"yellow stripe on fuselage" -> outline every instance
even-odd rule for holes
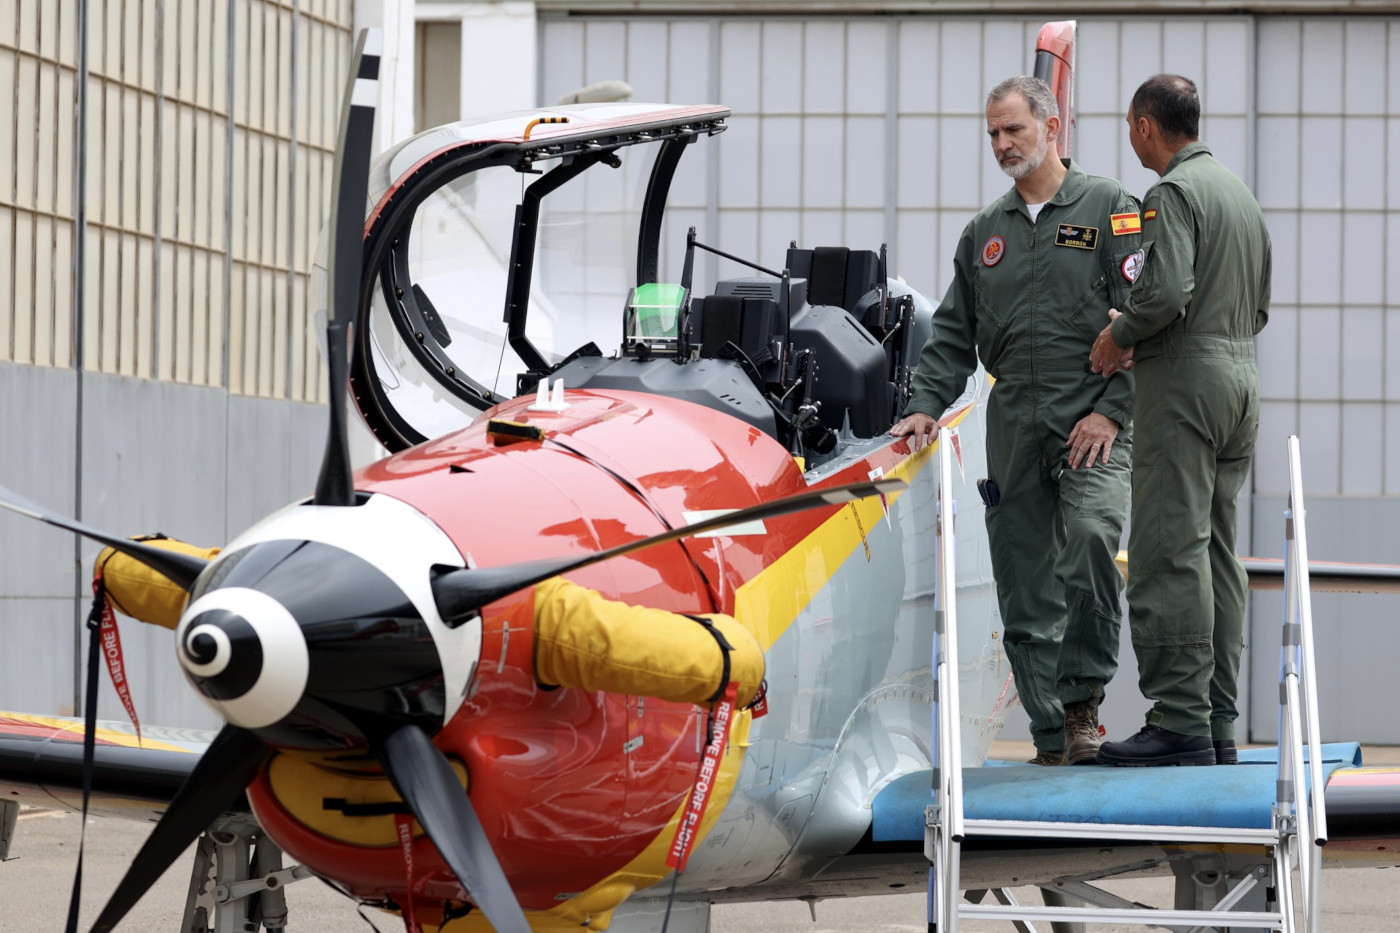
[[[792,625],[801,613],[830,581],[833,573],[863,545],[865,532],[884,519],[884,505],[878,495],[850,502],[824,523],[798,547],[791,549],[737,590],[735,596],[735,617],[752,628],[765,651],[772,647]],[[929,463],[936,441],[902,461],[887,477],[909,480]],[[887,497],[891,504],[902,495],[902,491]]]
[[[884,517],[884,505],[877,495],[848,503],[804,540],[735,591],[735,617],[753,629],[765,651],[772,647],[827,584],[835,571],[863,545],[864,529],[873,529]],[[572,899],[544,912],[526,911],[535,933],[577,931],[580,926],[601,930],[610,922],[612,911],[634,892],[654,885],[670,872],[665,861],[684,809],[683,803],[650,844],[625,866]],[[736,785],[752,725],[751,712],[742,710],[735,718],[730,739],[706,814],[694,843],[699,846],[724,811]],[[936,440],[896,465],[886,476],[910,481],[929,464],[937,447]],[[490,928],[478,912],[445,924],[441,933],[483,933]],[[950,427],[958,425],[973,408],[969,405],[950,422]],[[903,493],[887,496],[891,504]]]

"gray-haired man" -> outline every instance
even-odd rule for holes
[[[1021,75],[998,84],[988,95],[985,118],[994,156],[1016,185],[969,221],[955,253],[955,277],[934,317],[933,333],[922,350],[906,415],[890,432],[924,439],[936,431],[936,420],[962,392],[979,359],[996,380],[987,415],[988,506],[985,515],[1008,652],[1020,697],[1030,717],[1037,764],[1093,763],[1100,745],[1097,708],[1117,667],[1122,579],[1114,563],[1128,502],[1133,384],[1127,373],[1106,381],[1088,371],[1085,359],[1111,308],[1124,308],[1140,263],[1138,202],[1119,181],[1087,174],[1051,151],[1061,123],[1056,102],[1045,82]]]

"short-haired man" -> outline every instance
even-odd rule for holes
[[[994,157],[1016,185],[975,216],[964,230],[955,253],[955,277],[936,313],[914,377],[912,398],[892,435],[914,435],[918,443],[937,431],[937,418],[960,396],[979,359],[997,381],[988,405],[986,447],[990,494],[985,516],[1006,645],[1019,695],[1029,714],[1037,764],[1093,763],[1100,743],[1097,708],[1117,667],[1122,579],[1114,564],[1127,507],[1131,446],[1132,382],[1126,374],[1105,382],[1088,371],[1084,359],[1110,308],[1127,304],[1139,243],[1138,202],[1120,182],[1087,174],[1052,151],[1060,126],[1057,103],[1045,81],[1020,75],[995,86],[987,98],[986,120]]]
[[[1200,105],[1195,84],[1179,75],[1158,75],[1140,85],[1127,115],[1131,143],[1142,164],[1162,177],[1144,198],[1142,271],[1132,289],[1132,302],[1095,341],[1092,368],[1111,376],[1127,347],[1135,353],[1137,446],[1133,468],[1128,595],[1131,637],[1138,660],[1141,691],[1153,703],[1145,728],[1125,741],[1103,743],[1099,761],[1119,765],[1235,763],[1234,729],[1248,577],[1235,554],[1236,499],[1249,473],[1257,436],[1259,407],[1254,338],[1267,321],[1271,290],[1271,243],[1262,213],[1251,191],[1198,141]]]

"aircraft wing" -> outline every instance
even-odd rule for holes
[[[1376,593],[1380,594],[1400,592],[1400,565],[1310,560],[1309,565],[1309,581],[1312,592]],[[1250,588],[1258,590],[1284,590],[1285,560],[1273,558],[1241,557],[1241,561],[1248,574]]]
[[[1277,775],[1275,748],[1240,750],[1241,764],[1233,767],[1118,769],[1090,767],[1041,768],[1017,763],[989,761],[986,766],[965,769],[966,815],[987,818],[1121,820],[1169,825],[1210,818],[1246,826],[1269,825]],[[930,865],[924,852],[925,810],[932,803],[930,770],[907,773],[884,788],[872,803],[870,828],[852,849],[796,876],[777,877],[758,884],[705,891],[705,899],[715,903],[863,896],[925,890]],[[1171,876],[1174,863],[1193,856],[1191,844],[1075,839],[1027,835],[1023,837],[970,837],[962,843],[962,878],[968,889],[1050,884],[1069,878],[1107,878],[1127,872],[1136,877]],[[1357,744],[1341,743],[1323,746],[1329,841],[1323,852],[1324,868],[1400,866],[1400,767],[1364,767]],[[628,901],[627,911],[660,918],[666,898],[641,895]]]
[[[91,815],[150,821],[158,817],[193,768],[214,734],[200,731],[145,728],[139,740],[129,723],[99,722],[95,742],[92,798],[88,809]],[[0,799],[45,808],[81,811],[83,778],[83,720],[0,711]],[[240,800],[234,809],[247,809],[246,800]]]
[[[1241,749],[1239,765],[1204,768],[1122,768],[1088,767],[1047,768],[1001,762],[964,770],[965,814],[968,818],[1041,822],[1122,823],[1169,826],[1270,827],[1276,794],[1277,748]],[[1386,866],[1400,864],[1400,767],[1363,767],[1359,744],[1339,743],[1322,746],[1329,837],[1323,863]],[[1111,861],[1124,862],[1124,844],[1027,837],[965,841],[965,876],[969,887],[1005,886],[1011,878],[1000,873],[1007,869],[1024,885],[1034,875],[1035,853],[1062,852],[1068,847],[1087,848],[1107,858],[1109,847],[1118,849]],[[862,844],[871,851],[917,845],[922,859],[926,808],[931,802],[931,771],[910,773],[888,785],[874,801],[871,833]],[[1055,877],[1075,873],[1073,869],[1051,862],[1044,867]],[[1133,844],[1131,848],[1156,849],[1161,847]],[[1024,855],[1030,861],[1010,863]]]
[[[1309,560],[1309,584],[1312,592],[1361,593],[1389,594],[1400,592],[1400,565],[1391,564],[1331,561]],[[1249,586],[1253,590],[1284,590],[1286,562],[1282,559],[1241,556],[1240,560],[1247,573]],[[1116,564],[1126,580],[1129,572],[1127,550],[1121,550],[1116,557]]]

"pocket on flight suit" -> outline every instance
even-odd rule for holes
[[[1093,285],[1081,295],[1064,316],[1064,320],[1071,324],[1076,324],[1084,313],[1086,308],[1092,304],[1098,304],[1101,296],[1107,287],[1108,279],[1106,273],[1100,273]]]
[[[1002,348],[998,345],[1002,342],[1010,317],[1001,315],[996,311],[979,285],[974,282],[973,289],[974,293],[976,325],[975,341],[983,357],[984,365],[987,359],[995,360],[999,357]]]
[[[1014,551],[1005,523],[1002,505],[985,507],[984,518],[988,534],[989,549],[995,581],[998,587],[1009,589],[1016,585]]]

